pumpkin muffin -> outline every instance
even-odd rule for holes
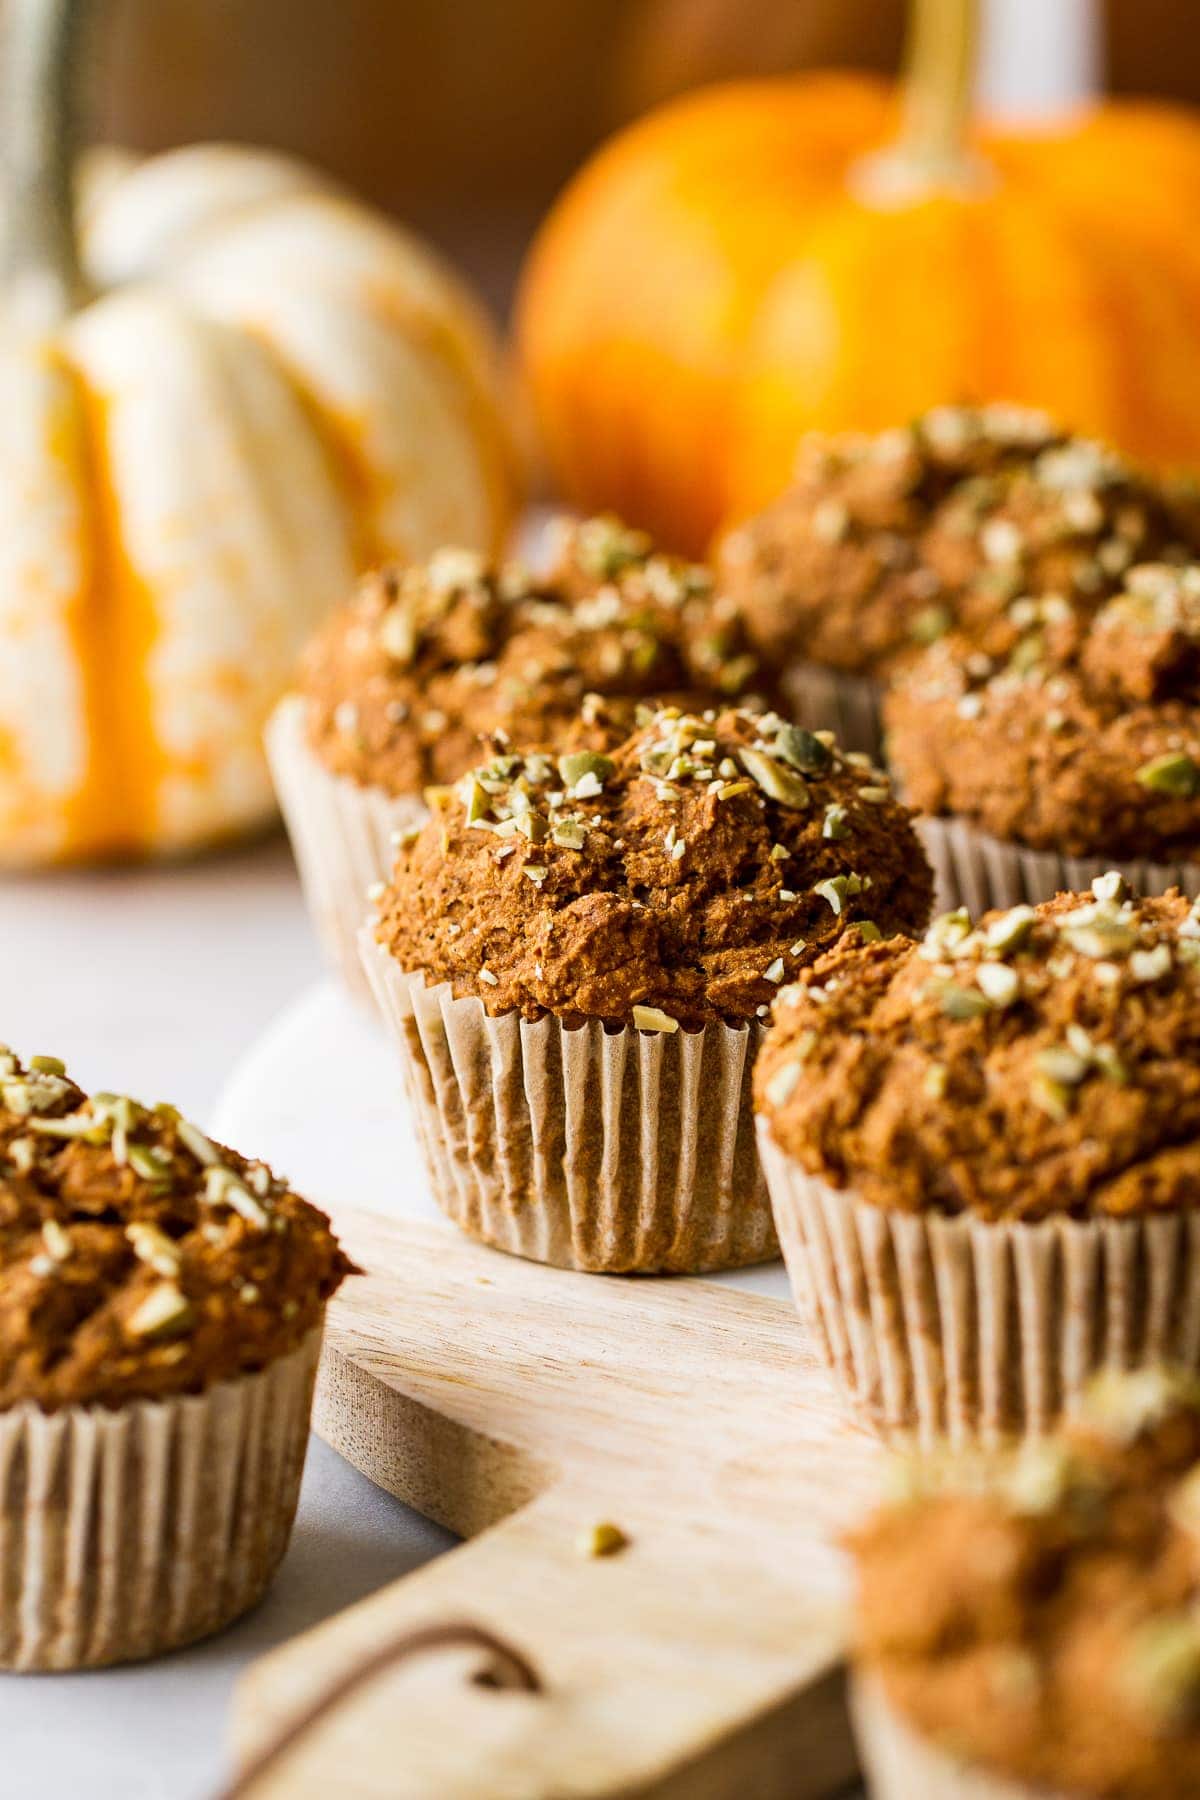
[[[880,694],[927,646],[956,630],[972,652],[1006,658],[1021,632],[1011,609],[1030,596],[1054,595],[1086,612],[1117,590],[1133,562],[1182,560],[1200,550],[1200,519],[1193,508],[1098,444],[1070,436],[1039,413],[999,405],[975,409],[938,407],[908,427],[868,437],[813,438],[801,450],[795,485],[763,513],[730,531],[717,548],[717,573],[722,590],[740,605],[757,648],[782,674],[789,703],[809,725],[831,725],[848,745],[880,754]]]
[[[919,943],[838,944],[781,993],[754,1079],[761,1147],[777,1225],[796,1294],[853,1406],[881,1429],[916,1428],[925,1437],[1043,1431],[1073,1406],[1093,1369],[1166,1360],[1200,1364],[1200,907],[1177,893],[1136,900],[1116,872],[1097,880],[1093,891],[971,919],[964,910],[942,915]]]
[[[86,1097],[57,1058],[37,1056],[26,1067],[5,1047],[0,1053],[0,1566],[7,1602],[0,1614],[0,1667],[26,1670],[94,1666],[149,1656],[218,1630],[261,1598],[287,1545],[299,1488],[325,1303],[350,1267],[322,1217],[259,1164],[215,1144],[169,1106],[146,1107],[114,1093]]]
[[[268,746],[278,793],[318,932],[334,959],[355,986],[363,981],[356,943],[368,888],[386,876],[394,855],[394,835],[427,815],[426,794],[456,780],[480,759],[482,743],[499,735],[524,746],[551,745],[601,749],[631,726],[638,701],[653,697],[700,708],[750,696],[763,685],[735,606],[715,595],[709,571],[656,553],[648,538],[605,517],[582,522],[556,521],[548,573],[536,576],[518,563],[494,566],[472,551],[444,549],[423,565],[371,574],[313,642],[303,661],[295,694],[284,700],[268,731]]]
[[[443,796],[436,814],[402,846],[374,928],[363,931],[364,966],[400,1049],[436,1197],[462,1228],[504,1249],[557,1264],[596,1270],[699,1271],[756,1262],[778,1250],[751,1131],[749,1073],[771,999],[794,974],[831,946],[921,928],[930,907],[931,879],[907,814],[869,761],[771,715],[736,709],[689,714],[673,707],[654,710],[609,753],[500,750]]]
[[[1106,1374],[1089,1388],[1079,1420],[1064,1436],[999,1454],[940,1456],[896,1467],[888,1500],[853,1539],[858,1581],[852,1709],[872,1794],[879,1800],[1186,1800],[1200,1792],[1200,1391],[1194,1378],[1151,1368],[1133,1375]]]
[[[930,817],[921,824],[946,905],[1012,905],[1083,885],[1114,863],[1141,891],[1162,892],[1172,885],[1200,893],[1200,564],[1146,565],[1130,571],[1120,592],[1095,610],[1075,608],[1059,597],[1015,602],[1008,614],[1014,634],[1002,657],[983,657],[956,635],[931,649],[889,696],[886,706],[890,754],[907,798]]]

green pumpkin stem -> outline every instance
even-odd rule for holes
[[[894,141],[852,169],[852,185],[860,198],[877,205],[904,205],[939,193],[967,193],[987,184],[987,170],[966,144],[973,103],[979,32],[980,0],[911,0],[908,32],[901,77],[901,126]]]
[[[49,329],[84,302],[88,294],[76,243],[73,186],[78,122],[77,83],[81,16],[88,0],[4,0],[2,48],[3,154],[0,169],[2,187],[4,308],[9,317],[33,329]]]
[[[978,38],[978,0],[912,0],[903,70],[903,123],[897,148],[917,165],[925,167],[933,177],[961,166],[966,131],[972,108]]]

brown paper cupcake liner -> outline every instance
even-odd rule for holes
[[[490,1018],[477,997],[455,998],[448,983],[427,987],[423,976],[405,974],[367,928],[360,934],[363,961],[383,1017],[401,1054],[408,1096],[435,1198],[448,1216],[467,1233],[505,1251],[562,1267],[599,1272],[701,1272],[744,1266],[778,1256],[778,1247],[753,1135],[750,1076],[764,1027],[709,1025],[700,1031],[646,1034],[629,1027],[609,1034],[597,1020],[569,1030],[551,1015],[531,1022],[514,1013]]]
[[[967,1761],[915,1731],[891,1705],[877,1680],[857,1674],[851,1681],[849,1703],[856,1741],[872,1800],[1071,1800],[1069,1795],[996,1774]]]
[[[810,730],[832,730],[844,750],[866,753],[878,762],[882,759],[883,732],[882,711],[883,686],[872,678],[842,673],[817,664],[800,662],[787,665],[781,677],[781,684],[786,698],[796,720]]]
[[[368,912],[367,889],[390,877],[396,856],[394,837],[399,832],[424,821],[428,811],[417,796],[394,797],[329,772],[308,746],[305,729],[305,701],[293,694],[279,704],[267,725],[264,741],[275,790],[297,862],[308,909],[322,947],[351,989],[364,1001],[370,997],[357,947],[357,933]]]
[[[1200,863],[1160,863],[1146,859],[1127,861],[1105,857],[1074,858],[1054,852],[1037,851],[998,840],[961,818],[923,817],[914,822],[935,874],[937,902],[942,911],[964,906],[976,917],[987,910],[1045,901],[1062,891],[1088,891],[1093,880],[1109,870],[1118,870],[1137,894],[1154,896],[1176,886],[1193,899],[1200,893]]]
[[[1001,1222],[885,1211],[826,1185],[781,1151],[760,1121],[759,1142],[779,1235],[798,1309],[809,1323],[851,1408],[878,1430],[915,1432],[923,1443],[1041,1434],[1076,1409],[1090,1377],[1102,1368],[1129,1369],[1164,1361],[1200,1370],[1200,1211],[1146,1218]]]
[[[130,1403],[118,1409],[76,1406],[49,1415],[25,1404],[0,1414],[0,1668],[21,1671],[82,1669],[146,1658],[205,1637],[230,1623],[261,1599],[286,1549],[298,1499],[321,1336],[319,1327],[294,1352],[257,1372],[215,1386],[204,1394]]]

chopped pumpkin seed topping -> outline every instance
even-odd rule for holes
[[[156,1227],[146,1222],[134,1222],[126,1227],[126,1235],[129,1239],[136,1255],[163,1276],[172,1278],[178,1275],[181,1264],[181,1254],[174,1242]]]
[[[1193,798],[1200,795],[1200,764],[1193,756],[1180,752],[1161,756],[1141,766],[1136,773],[1136,778],[1142,786],[1155,791],[1184,798]]]
[[[984,963],[979,964],[976,971],[976,980],[985,997],[992,1006],[1002,1009],[1012,1005],[1020,994],[1020,975],[1016,969],[1004,963]]]
[[[789,1099],[799,1083],[803,1073],[803,1065],[800,1058],[781,1064],[765,1085],[765,1092],[769,1102],[775,1106],[782,1106]]]
[[[192,1304],[173,1282],[165,1281],[152,1290],[128,1318],[127,1325],[132,1335],[141,1338],[159,1338],[176,1335],[187,1330],[194,1319]]]
[[[948,1018],[960,1021],[977,1018],[986,1014],[990,1009],[990,1003],[985,994],[954,981],[942,980],[935,985],[942,1013]]]
[[[864,943],[926,922],[931,878],[908,817],[868,758],[842,754],[830,733],[803,731],[778,715],[731,707],[694,712],[670,704],[647,709],[637,730],[602,751],[570,749],[554,756],[497,744],[490,758],[461,777],[439,814],[400,855],[381,905],[376,934],[402,965],[481,1000],[489,1015],[602,1017],[611,1028],[632,1022],[634,1006],[655,1006],[689,1031],[717,1015],[733,1024],[759,1015],[777,987],[842,931],[853,926]],[[864,787],[884,798],[858,804]]]
[[[828,878],[815,884],[812,891],[826,900],[836,916],[844,913],[846,901],[866,891],[871,885],[871,877],[852,872]]]
[[[1096,592],[1022,594],[1007,607],[1004,629],[994,628],[991,655],[983,654],[963,632],[927,652],[898,684],[886,707],[891,753],[913,804],[935,814],[957,816],[990,835],[1038,850],[1171,862],[1195,861],[1200,831],[1200,561],[1134,565],[1129,544],[1118,540],[1100,545],[1099,560],[1108,571]],[[1199,525],[1189,554],[1200,559]]]
[[[57,1220],[51,1218],[43,1221],[41,1229],[42,1239],[47,1252],[55,1263],[64,1261],[70,1256],[72,1246],[69,1234]]]
[[[99,1090],[89,1097],[72,1081],[60,1059],[40,1055],[23,1068],[11,1050],[0,1050],[0,1273],[12,1304],[0,1307],[0,1407],[31,1398],[48,1411],[72,1403],[118,1404],[125,1398],[194,1391],[296,1348],[347,1266],[323,1220],[262,1163],[250,1163],[220,1146],[168,1104],[147,1106],[125,1095]],[[246,1315],[236,1330],[226,1331],[228,1301],[234,1291],[245,1300],[248,1280],[269,1310]],[[278,1309],[284,1298],[296,1299],[297,1330],[282,1328]]]
[[[606,517],[574,522],[564,518],[548,531],[540,573],[517,563],[491,563],[472,550],[444,548],[424,563],[370,574],[313,643],[302,670],[309,742],[331,771],[395,795],[412,795],[456,781],[473,760],[480,737],[505,732],[517,743],[550,742],[602,749],[609,723],[629,724],[643,698],[665,694],[685,696],[698,706],[750,694],[760,675],[759,661],[737,605],[715,590],[710,570],[658,552],[646,536]],[[581,799],[595,791],[585,771]]]
[[[286,1191],[268,1175],[260,1195],[253,1194],[234,1170],[223,1162],[219,1150],[203,1132],[168,1107],[146,1108],[128,1097],[100,1092],[86,1100],[63,1074],[34,1072],[35,1062],[63,1067],[56,1059],[31,1059],[29,1076],[0,1085],[0,1107],[27,1120],[27,1128],[36,1138],[19,1137],[9,1144],[9,1159],[15,1173],[30,1175],[37,1161],[37,1137],[47,1141],[47,1154],[55,1154],[50,1145],[76,1142],[110,1151],[116,1167],[125,1167],[152,1189],[167,1195],[185,1179],[176,1155],[159,1140],[164,1132],[170,1132],[187,1159],[200,1167],[204,1197],[209,1204],[232,1207],[258,1229],[266,1229],[271,1222],[271,1196]],[[77,1109],[48,1116],[51,1108],[77,1103]]]
[[[635,1028],[642,1031],[670,1034],[679,1031],[678,1021],[661,1009],[653,1006],[635,1004],[632,1008],[632,1020]]]
[[[1200,905],[1174,892],[1147,900],[1133,896],[1117,871],[1109,871],[1088,894],[1060,894],[1052,901],[974,920],[964,909],[938,918],[919,945],[888,944],[865,956],[841,938],[774,1008],[774,1025],[760,1054],[758,1092],[776,1142],[814,1174],[885,1209],[971,1214],[990,1219],[1171,1214],[1191,1206],[1200,1171],[1194,1139],[1196,1036],[1200,1007],[1200,965],[1188,953],[1200,942]],[[773,1076],[793,1061],[793,1039],[816,1030],[822,1054],[813,1080],[795,1086]]]
[[[717,741],[711,734],[714,713],[700,717],[665,707],[649,715],[642,729],[648,734],[640,755],[640,769],[653,782],[660,798],[669,799],[686,783],[702,783],[715,805],[758,792],[792,810],[806,809],[812,802],[811,785],[827,775],[861,767],[855,759],[840,756],[829,734],[806,732],[769,713],[756,717],[754,742],[737,750],[735,756],[716,757]],[[524,836],[529,842],[582,850],[590,829],[603,823],[600,817],[590,821],[578,803],[602,798],[616,767],[611,757],[591,750],[562,754],[554,764],[546,756],[503,753],[463,776],[456,790],[466,824],[502,837]],[[853,818],[846,803],[832,800],[824,806],[823,836],[841,841],[853,834]],[[875,805],[892,797],[868,762],[856,795]],[[687,847],[670,828],[665,847],[674,860],[681,860]],[[772,846],[771,859],[785,860],[789,851],[782,845]]]
[[[869,943],[881,941],[883,935],[878,925],[873,920],[867,919],[849,920],[847,927],[848,932],[855,933],[862,943]]]
[[[997,1789],[1034,1793],[1136,1794],[1155,1800],[1193,1794],[1200,1785],[1200,1597],[1195,1550],[1200,1410],[1194,1381],[1175,1369],[1152,1366],[1094,1376],[1076,1413],[1046,1439],[905,1457],[886,1473],[884,1504],[856,1534],[860,1666],[903,1698],[900,1709],[930,1743],[952,1743],[954,1767],[981,1771]],[[930,1610],[975,1621],[971,1634],[929,1628]]]

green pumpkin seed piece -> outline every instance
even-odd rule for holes
[[[829,769],[833,759],[832,748],[817,734],[793,725],[784,725],[775,737],[774,744],[777,755],[792,767],[806,775],[820,775]]]
[[[1192,798],[1200,795],[1200,766],[1192,756],[1182,752],[1163,755],[1141,766],[1136,772],[1136,780],[1145,788],[1175,797]]]
[[[745,771],[768,797],[795,810],[807,808],[810,803],[807,787],[803,779],[773,757],[761,751],[743,748],[738,753]]]

